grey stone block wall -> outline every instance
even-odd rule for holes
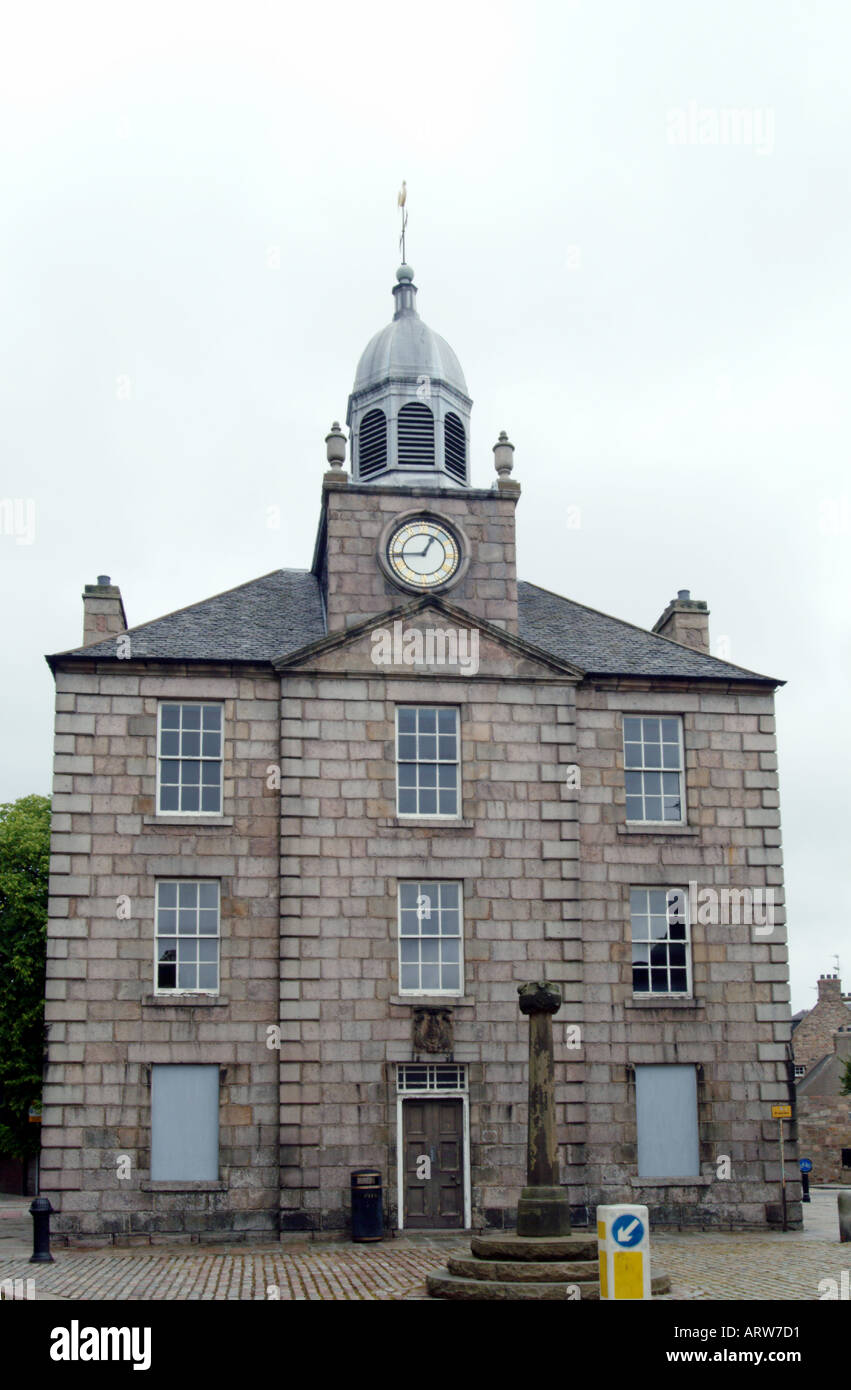
[[[278,1053],[265,1047],[266,1027],[278,1023],[278,789],[267,787],[267,765],[279,761],[279,681],[267,673],[154,672],[129,665],[119,676],[113,668],[57,674],[57,745],[53,817],[47,989],[48,1063],[43,1120],[42,1189],[58,1211],[53,1228],[61,1233],[126,1238],[214,1231],[224,1237],[276,1229],[278,1177]],[[226,1191],[146,1192],[150,1160],[150,1066],[160,1062],[220,1064],[220,1176]],[[222,823],[155,823],[157,702],[161,698],[222,699],[225,713],[224,799]],[[194,1002],[154,999],[154,887],[157,876],[214,877],[222,884],[220,997]],[[121,895],[129,897],[130,917],[120,920],[116,906]],[[130,1159],[130,1177],[117,1177],[120,1155]]]
[[[791,1034],[773,699],[762,692],[614,687],[602,683],[577,689],[577,736],[583,787],[580,803],[585,1101],[572,1106],[573,1140],[581,1145],[586,1169],[575,1173],[574,1197],[589,1202],[645,1201],[661,1220],[695,1224],[762,1224],[779,1200],[777,1122],[771,1119],[771,1104],[790,1101],[786,1050]],[[629,905],[630,886],[690,887],[702,889],[772,889],[775,895],[774,930],[764,934],[743,923],[694,921],[696,903],[690,903],[694,1002],[664,1004],[632,999]],[[637,1144],[632,1067],[652,1063],[693,1063],[700,1069],[698,1091],[702,1186],[642,1186],[637,1178]],[[682,714],[686,755],[687,833],[626,833],[622,721],[629,712]],[[717,1178],[722,1154],[731,1160],[730,1178]],[[791,1176],[797,1176],[793,1143],[786,1144]]]
[[[545,671],[509,678],[516,656],[485,642],[476,680],[367,671],[367,643],[323,658],[326,670],[269,676],[97,672],[59,675],[47,999],[50,1059],[45,1098],[42,1184],[57,1208],[57,1232],[123,1238],[275,1230],[343,1231],[351,1168],[376,1163],[386,1178],[390,1216],[396,1216],[396,1063],[412,1060],[412,1004],[398,994],[396,886],[400,878],[458,878],[464,885],[466,975],[463,1001],[453,1005],[454,1059],[469,1066],[473,1224],[510,1224],[525,1163],[526,1040],[516,985],[539,974],[562,984],[565,1003],[555,1022],[558,1116],[564,1180],[577,1216],[602,1201],[645,1200],[661,1221],[760,1225],[777,1199],[777,1144],[769,1104],[787,1099],[786,1046],[790,1033],[772,703],[764,694],[578,684]],[[778,922],[770,937],[730,924],[693,926],[694,1004],[632,1001],[628,894],[630,885],[688,886],[775,888]],[[147,1192],[150,1136],[149,1068],[162,1062],[217,1062],[221,1069],[221,1174],[226,1191]],[[215,1004],[152,1002],[154,879],[175,873],[219,876],[222,884],[222,999]],[[154,825],[156,699],[223,698],[226,736],[224,824]],[[397,702],[453,703],[462,711],[463,803],[461,825],[411,827],[395,817],[394,712]],[[701,1184],[637,1183],[633,1066],[650,1062],[694,1062],[700,1069]],[[626,833],[621,720],[626,711],[684,714],[690,833]],[[269,1025],[281,1027],[281,1053],[265,1046]],[[267,786],[267,767],[281,764],[281,792]],[[131,1158],[131,1178],[116,1178],[118,1155]],[[115,916],[121,894],[131,898],[130,920]],[[731,1178],[716,1179],[717,1160],[727,1154]],[[580,1026],[581,1047],[567,1046],[569,1025]],[[568,785],[571,765],[580,768],[581,789]]]
[[[374,1163],[384,1173],[391,1219],[396,1218],[396,1063],[418,1059],[412,1045],[413,1000],[399,999],[397,885],[403,879],[451,879],[463,882],[465,974],[464,1002],[440,999],[453,1013],[455,1061],[467,1064],[469,1077],[473,1223],[480,1226],[512,1214],[525,1175],[526,1023],[518,1011],[517,986],[533,974],[560,981],[572,973],[565,954],[563,910],[575,907],[578,826],[575,799],[563,797],[563,766],[575,760],[572,686],[562,681],[479,681],[401,678],[397,675],[347,678],[319,672],[286,679],[282,704],[282,735],[288,747],[282,802],[282,1071],[282,1229],[343,1229],[348,1218],[350,1171]],[[449,704],[459,707],[463,764],[462,824],[414,827],[397,821],[395,807],[395,707],[410,702]]]
[[[325,498],[328,552],[334,557],[327,574],[326,601],[329,632],[352,625],[400,604],[400,590],[389,582],[376,562],[376,549],[385,526],[397,514],[408,511],[436,512],[463,528],[469,543],[471,560],[466,576],[451,590],[451,601],[477,617],[517,632],[517,588],[515,535],[516,496],[430,489],[407,489],[404,494],[378,486],[351,485],[326,491]]]
[[[328,624],[332,634],[405,602],[376,564],[375,549],[388,518],[420,505],[455,520],[473,543],[473,563],[448,600],[482,624],[478,672],[378,667],[367,635],[352,635],[289,668],[74,662],[58,671],[47,992],[49,1062],[44,1105],[42,1187],[57,1209],[56,1231],[92,1239],[238,1238],[261,1232],[341,1233],[348,1223],[350,1170],[373,1164],[384,1174],[390,1220],[397,1219],[397,1065],[418,1058],[411,1036],[415,1001],[399,995],[396,896],[399,879],[456,879],[464,884],[464,997],[437,1001],[451,1009],[454,1061],[466,1065],[469,1084],[472,1218],[475,1227],[511,1224],[525,1173],[527,1024],[517,1009],[517,985],[540,976],[561,984],[565,1003],[555,1020],[557,1121],[563,1178],[578,1220],[600,1202],[646,1201],[657,1222],[765,1225],[779,1205],[776,1125],[769,1106],[789,1099],[785,1053],[791,1032],[773,702],[762,687],[696,681],[586,680],[518,644],[513,494],[400,491],[340,485],[326,489]],[[688,887],[775,890],[777,910],[771,935],[742,924],[692,922],[694,1001],[634,1000],[631,992],[630,886]],[[150,1191],[150,1067],[158,1063],[216,1063],[220,1069],[220,1182],[194,1191]],[[216,1002],[154,1002],[154,887],[157,876],[213,876],[222,882],[222,995]],[[155,814],[157,701],[222,699],[225,713],[224,809],[220,822],[170,824]],[[397,703],[450,704],[460,708],[463,799],[459,823],[412,825],[395,817],[394,715]],[[698,1066],[701,1181],[641,1183],[637,1178],[634,1067],[655,1062]],[[625,821],[622,719],[628,712],[681,714],[685,732],[688,826],[634,834]],[[447,616],[428,609],[411,622],[447,626]],[[130,1178],[116,1176],[120,1156],[130,1159]],[[731,1160],[730,1178],[716,1176],[722,1155]],[[126,921],[116,911],[125,894],[132,908]],[[277,1028],[281,1050],[266,1045]]]

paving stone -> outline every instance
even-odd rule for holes
[[[0,1198],[0,1281],[35,1279],[35,1300],[50,1299],[199,1301],[229,1299],[300,1301],[370,1300],[375,1301],[426,1300],[426,1277],[451,1262],[470,1260],[470,1239],[466,1234],[424,1235],[403,1234],[374,1245],[301,1240],[233,1245],[198,1244],[188,1235],[185,1243],[156,1245],[73,1250],[54,1247],[55,1264],[37,1267],[29,1264],[31,1223],[27,1212],[30,1199]],[[819,1281],[831,1278],[838,1282],[849,1263],[848,1247],[840,1244],[835,1226],[836,1191],[815,1192],[806,1214],[807,1231],[785,1233],[652,1231],[651,1262],[654,1278],[665,1273],[672,1281],[668,1301],[713,1300],[796,1301],[820,1299]],[[590,1232],[574,1232],[576,1237],[596,1247]]]

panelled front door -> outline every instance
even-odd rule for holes
[[[409,1099],[403,1103],[405,1227],[413,1229],[462,1228],[464,1223],[463,1112],[461,1099]]]

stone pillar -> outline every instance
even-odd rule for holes
[[[523,1189],[518,1206],[517,1235],[531,1237],[552,1237],[571,1233],[570,1212],[566,1192],[558,1183],[554,1085],[554,1059],[552,1029],[552,1016],[562,1005],[559,986],[543,981],[518,986],[520,1012],[529,1016],[529,1086],[527,1164],[527,1186]]]

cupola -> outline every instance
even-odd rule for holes
[[[358,364],[347,413],[353,482],[463,488],[469,486],[470,414],[472,404],[458,359],[449,344],[422,321],[416,307],[417,289],[412,268],[404,262],[397,271],[394,289],[395,311],[392,321],[371,339]]]

